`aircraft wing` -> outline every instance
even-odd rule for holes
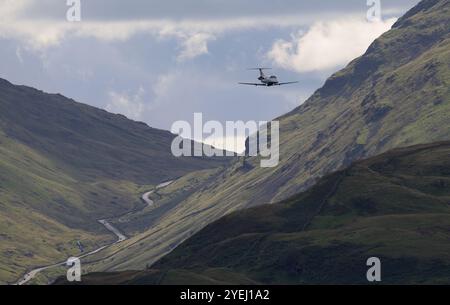
[[[261,86],[266,86],[266,84],[258,83],[245,83],[241,82],[238,84],[246,85]]]
[[[292,81],[294,82],[290,82],[278,83],[278,85],[281,85],[279,86],[284,85],[290,84],[299,83],[299,81]]]

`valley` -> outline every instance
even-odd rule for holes
[[[98,253],[112,245],[120,243],[126,240],[128,238],[105,219],[101,219],[97,221],[104,226],[107,230],[114,234],[118,239],[110,244],[104,245],[83,255],[77,256],[78,259],[82,259]],[[34,279],[37,274],[46,270],[57,267],[66,265],[66,261],[58,263],[49,265],[50,266],[41,267],[37,268],[26,273],[16,284],[18,285],[22,285],[26,284]],[[145,193],[142,197],[143,200],[150,205],[154,205],[153,201],[149,201],[148,194],[153,192],[158,189],[162,188],[171,184],[172,180],[158,184],[155,188],[155,190]]]
[[[194,238],[196,233],[210,223],[236,211],[266,204],[276,204],[315,185],[320,178],[348,166],[356,161],[378,155],[396,148],[428,143],[450,140],[450,18],[450,3],[446,1],[426,1],[421,2],[397,21],[391,29],[373,42],[364,55],[351,61],[347,67],[333,74],[306,102],[287,114],[276,119],[280,121],[280,164],[274,168],[260,168],[260,157],[245,156],[234,159],[223,171],[211,169],[191,173],[176,181],[158,196],[159,209],[135,215],[142,224],[140,232],[125,242],[108,249],[108,258],[103,260],[99,256],[89,268],[89,272],[134,270],[147,268],[172,251],[186,239]],[[152,216],[158,214],[158,221],[154,222]]]
[[[22,285],[26,284],[34,279],[37,274],[46,270],[57,267],[66,265],[66,261],[62,262],[43,267],[37,268],[26,273],[16,284],[18,285]],[[120,243],[127,238],[122,233],[112,226],[105,220],[99,220],[100,223],[105,226],[105,228],[113,233],[117,236],[117,240],[113,243]],[[88,256],[99,252],[108,247],[110,245],[106,245],[87,253],[77,257],[79,259],[84,258]]]
[[[81,103],[57,93],[49,93],[0,78],[0,284],[65,284],[66,259],[73,256],[82,259],[82,284],[209,285],[244,285],[365,284],[368,257],[379,258],[383,266],[383,284],[450,284],[450,2],[446,0],[422,0],[394,23],[392,28],[373,41],[364,53],[330,76],[305,102],[276,113],[286,113],[271,120],[270,132],[261,129],[245,141],[245,154],[236,154],[194,141],[105,110]],[[108,84],[106,110],[133,107],[132,117],[140,118],[144,102],[142,85],[136,94],[121,89],[113,75]],[[178,98],[183,107],[173,107],[160,115],[176,119],[181,112],[194,112],[194,131],[209,130],[196,106],[190,109],[183,93]],[[156,108],[170,102],[165,76],[147,83],[158,86],[150,94]],[[262,133],[274,140],[266,156],[254,146]],[[208,84],[220,84],[216,100],[208,102],[222,108],[222,83],[211,77]],[[251,98],[238,101],[258,107]],[[186,41],[183,47],[198,47],[197,43]],[[210,53],[201,41],[202,55]],[[210,158],[201,152],[217,152]],[[180,58],[174,57],[176,64],[181,65]],[[262,166],[272,159],[271,167]],[[21,58],[17,48],[14,56]]]
[[[210,168],[220,168],[230,161],[226,158],[174,158],[170,152],[170,145],[174,136],[170,132],[154,129],[143,123],[131,121],[122,116],[79,103],[58,94],[50,94],[29,87],[16,85],[0,78],[0,284],[15,284],[19,277],[31,270],[63,261],[68,257],[81,255],[79,244],[83,244],[83,251],[90,252],[115,242],[109,230],[98,221],[140,210],[147,205],[138,198],[145,190],[152,189],[161,181],[168,181],[195,170]],[[110,223],[126,236],[130,233]],[[50,279],[42,279],[39,283],[45,283]]]

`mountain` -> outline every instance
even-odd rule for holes
[[[260,206],[232,213],[209,225],[145,271],[89,274],[83,277],[83,284],[297,284],[367,284],[366,273],[368,269],[366,262],[369,257],[378,257],[381,261],[382,284],[450,284],[450,142],[440,142],[393,150],[366,160],[356,162],[349,167],[321,178],[311,189],[277,204]]]
[[[59,94],[48,94],[29,87],[13,85],[6,81],[0,79],[0,116],[1,128],[9,137],[13,138],[55,161],[69,166],[74,172],[88,178],[93,177],[103,177],[128,180],[140,183],[156,183],[183,175],[190,171],[214,167],[213,162],[221,166],[227,161],[220,158],[177,158],[171,155],[170,145],[174,137],[170,132],[151,128],[144,123],[132,121],[122,115],[109,113],[104,110],[76,102]]]
[[[274,168],[260,168],[258,157],[246,157],[236,161],[224,171],[210,171],[192,174],[175,182],[156,198],[166,210],[166,214],[148,230],[135,236],[126,242],[111,248],[108,260],[100,260],[93,265],[91,271],[108,271],[134,269],[142,269],[152,264],[208,224],[233,211],[268,203],[276,203],[313,186],[320,177],[346,166],[357,160],[374,156],[395,148],[433,142],[450,140],[450,2],[446,0],[424,0],[398,20],[392,29],[374,41],[362,56],[352,61],[347,67],[331,76],[305,103],[278,119],[280,123],[280,164]],[[150,219],[149,215],[139,215],[141,220]]]
[[[131,121],[125,117],[79,103],[58,94],[48,94],[29,87],[14,85],[0,78],[0,273],[0,283],[14,282],[29,268],[62,261],[71,255],[80,253],[76,242],[81,241],[87,251],[114,239],[96,220],[125,213],[143,205],[139,199],[142,193],[155,184],[184,175],[192,171],[224,166],[230,160],[223,158],[174,158],[169,147],[174,136],[169,132],[151,128],[143,123]]]

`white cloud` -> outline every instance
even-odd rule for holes
[[[5,21],[9,18],[10,18],[14,17],[18,15],[29,7],[31,3],[31,0],[19,0],[21,1],[13,0],[0,0],[1,8],[1,12],[2,20]]]
[[[216,39],[217,35],[227,31],[260,28],[266,26],[284,27],[304,25],[312,21],[314,16],[301,17],[297,15],[283,16],[254,16],[226,17],[209,19],[205,18],[193,19],[155,19],[157,18],[104,20],[98,19],[83,20],[79,22],[67,22],[62,15],[60,19],[38,17],[34,18],[30,17],[30,13],[33,9],[35,4],[30,0],[0,0],[0,37],[19,40],[27,49],[44,51],[48,48],[56,46],[69,37],[91,37],[104,41],[125,41],[139,33],[146,33],[155,37],[176,39],[179,43],[180,51],[177,58],[180,62],[189,59],[208,53],[208,42]]]
[[[2,10],[0,17],[5,22],[0,22],[0,37],[18,39],[34,49],[43,49],[57,45],[68,36],[72,35],[78,37],[92,37],[104,41],[125,41],[139,33],[147,33],[162,38],[176,38],[182,47],[180,56],[187,57],[207,53],[207,41],[214,40],[216,35],[228,31],[243,29],[257,28],[261,26],[287,26],[305,24],[294,17],[282,17],[283,22],[278,22],[277,17],[265,19],[253,17],[246,18],[215,20],[163,20],[161,19],[116,21],[91,21],[71,22],[51,20],[32,20],[22,19],[16,16],[6,16]]]
[[[56,44],[61,37],[60,29],[49,26],[48,22],[37,21],[35,22],[29,22],[21,15],[30,8],[32,4],[32,0],[23,0],[19,1],[15,0],[0,0],[0,37],[13,39],[17,39],[24,42],[27,46],[36,49],[40,49],[45,45]]]
[[[183,61],[187,59],[191,59],[204,54],[208,54],[208,47],[207,45],[208,41],[216,39],[213,35],[206,33],[196,33],[184,39],[182,43],[182,50],[177,58],[179,61]]]
[[[291,35],[290,41],[283,40],[279,40],[274,43],[271,49],[266,56],[276,65],[283,68],[300,72],[308,72],[332,69],[345,64],[358,56],[362,55],[371,43],[383,33],[390,29],[396,20],[395,18],[384,21],[371,22],[358,18],[349,18],[325,22],[318,22],[312,25],[310,29],[305,33],[300,32]]]
[[[115,113],[120,113],[131,119],[136,120],[141,120],[147,105],[143,102],[143,98],[145,91],[141,86],[135,94],[119,93],[112,91],[109,92],[109,96],[110,100],[105,109],[110,112]]]
[[[249,29],[264,29],[270,27],[295,27],[308,25],[318,19],[329,20],[337,15],[360,13],[358,7],[351,4],[327,3],[328,12],[321,10],[323,5],[310,3],[306,1],[291,1],[290,5],[285,6],[270,2],[266,5],[259,5],[257,0],[244,2],[223,0],[215,1],[204,1],[196,5],[175,5],[177,0],[164,2],[156,1],[132,1],[125,3],[119,0],[98,0],[89,5],[89,19],[84,20],[82,15],[82,21],[73,23],[65,21],[66,6],[64,0],[0,0],[0,37],[18,39],[28,47],[42,51],[49,47],[56,46],[69,36],[88,37],[109,41],[126,40],[138,33],[143,32],[162,37],[176,38],[180,45],[178,60],[185,60],[208,53],[208,42],[215,39],[220,34],[226,31]],[[279,41],[274,47],[274,52],[291,54],[295,52],[296,42]],[[383,9],[383,13],[403,12],[407,6],[393,3]],[[326,31],[327,23],[316,25],[315,31]],[[357,31],[362,34],[365,29],[375,31],[376,24],[372,24],[370,28],[366,27]]]

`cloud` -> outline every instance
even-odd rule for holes
[[[198,33],[191,35],[185,39],[182,43],[182,50],[177,58],[179,61],[183,61],[187,59],[191,59],[203,54],[208,54],[208,47],[207,45],[208,41],[216,39],[213,35],[206,33]]]
[[[106,105],[105,109],[110,112],[114,113],[118,113],[122,114],[131,119],[136,120],[141,120],[146,109],[146,105],[143,101],[143,97],[146,91],[141,87],[133,94],[122,93],[118,93],[114,91],[110,91],[109,94],[110,102]]]
[[[264,15],[258,14],[242,16],[239,10],[232,10],[226,14],[212,18],[205,11],[203,16],[196,16],[188,9],[185,16],[179,16],[168,10],[164,15],[159,16],[151,15],[138,18],[121,18],[117,16],[106,18],[99,13],[91,12],[95,8],[95,4],[82,5],[82,15],[81,22],[69,22],[65,19],[66,7],[60,3],[56,5],[54,1],[47,0],[37,3],[30,0],[0,0],[0,38],[4,38],[17,40],[28,49],[43,52],[49,48],[59,46],[64,40],[75,37],[82,38],[94,38],[100,41],[114,42],[119,41],[126,41],[136,35],[144,33],[159,38],[176,39],[179,45],[178,61],[188,60],[208,53],[208,43],[224,32],[249,29],[259,29],[263,27],[284,27],[306,25],[314,19],[315,15],[301,16],[297,14],[285,15]],[[118,14],[122,11],[126,12],[118,1],[111,1],[111,4],[101,8],[109,14]],[[220,2],[225,7],[233,7],[239,3]],[[130,3],[126,8],[133,8],[136,15],[141,15]],[[144,2],[139,2],[136,7],[150,5]],[[85,12],[89,12],[89,18],[85,17]],[[211,11],[217,11],[210,7]]]
[[[228,31],[248,29],[256,29],[262,26],[270,26],[285,27],[305,24],[305,19],[299,20],[298,16],[285,17],[271,16],[270,18],[256,17],[209,20],[174,20],[160,19],[138,20],[92,21],[70,22],[63,20],[41,19],[24,19],[14,15],[8,16],[1,10],[0,15],[0,29],[0,37],[18,40],[35,50],[41,50],[58,45],[69,36],[94,38],[101,41],[125,41],[138,34],[145,33],[160,38],[176,38],[180,43],[181,49],[180,58],[190,58],[207,53],[207,42],[215,39],[217,35]]]
[[[395,18],[384,21],[369,22],[363,19],[357,18],[348,18],[325,22],[318,22],[312,25],[309,30],[305,33],[301,31],[291,35],[291,39],[287,41],[282,39],[275,42],[267,55],[268,59],[278,66],[290,70],[301,72],[308,72],[325,70],[329,70],[344,65],[353,59],[363,54],[370,44],[383,33],[390,29],[396,20]]]
[[[264,29],[270,27],[296,27],[308,25],[320,18],[328,19],[338,16],[356,14],[365,15],[365,7],[361,0],[349,0],[344,3],[325,0],[309,1],[285,0],[283,6],[274,0],[261,6],[259,0],[240,1],[236,0],[186,0],[182,1],[174,0],[161,1],[155,0],[132,0],[128,1],[110,0],[82,1],[81,10],[82,21],[71,23],[64,20],[68,7],[65,0],[0,0],[0,37],[17,39],[31,49],[43,51],[51,47],[57,46],[71,35],[109,41],[124,41],[142,32],[158,36],[178,39],[180,52],[176,58],[180,61],[190,59],[208,53],[208,42],[215,39],[222,33],[226,31],[249,29]],[[405,10],[419,0],[396,0],[383,5],[383,14]],[[289,45],[280,43],[276,45],[279,52],[287,52]],[[323,7],[328,8],[324,13]]]
[[[5,18],[10,18],[16,16],[17,16],[22,12],[29,8],[31,3],[31,0],[23,0],[19,1],[15,0],[2,0],[0,1],[1,7],[1,12],[2,20],[6,21],[5,20]]]
[[[348,3],[347,5],[324,2],[331,13],[317,11],[320,5],[314,5],[304,1],[289,1],[289,5],[280,6],[273,3],[264,6],[258,5],[259,1],[255,0],[244,3],[240,1],[219,0],[212,4],[208,1],[202,1],[200,5],[162,3],[158,1],[142,1],[136,0],[125,3],[117,0],[98,0],[87,4],[82,2],[82,22],[69,22],[65,20],[66,6],[65,1],[43,0],[39,1],[25,0],[0,0],[0,37],[19,40],[27,48],[43,52],[48,48],[57,46],[70,37],[86,37],[104,41],[125,41],[137,34],[145,33],[162,38],[176,39],[179,45],[178,61],[185,61],[208,53],[208,42],[215,40],[221,33],[238,30],[308,26],[318,18],[329,19],[342,14],[352,14],[357,6]],[[303,38],[296,33],[290,42],[281,40],[275,43],[270,54],[280,66],[288,66],[292,63],[306,58],[317,51],[316,39],[321,47],[320,55],[326,53],[326,48],[343,46],[339,44],[341,36],[345,36],[348,29],[356,24],[358,39],[355,45],[348,45],[325,60],[321,65],[328,66],[344,60],[335,56],[349,54],[345,59],[350,58],[361,49],[360,43],[365,46],[367,41],[373,40],[374,34],[386,29],[386,23],[365,24],[353,21],[317,23]],[[314,66],[320,65],[316,61],[305,64],[313,67],[306,70],[314,70]],[[303,47],[300,53],[298,47]]]

